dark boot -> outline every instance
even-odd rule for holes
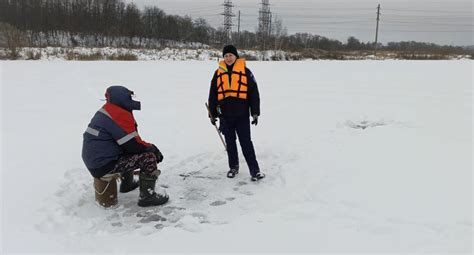
[[[233,167],[235,168],[231,168],[227,173],[227,177],[230,178],[234,178],[239,172],[239,168],[237,167]]]
[[[135,190],[139,185],[138,181],[136,181],[134,180],[133,171],[128,171],[121,174],[121,180],[120,187],[119,189],[120,193],[126,193]]]
[[[168,195],[166,194],[159,194],[154,191],[156,182],[158,177],[156,176],[151,176],[140,173],[139,175],[140,189],[140,195],[139,197],[138,206],[142,207],[155,206],[165,204],[169,199]]]
[[[265,174],[261,173],[262,172],[257,172],[257,173],[256,175],[251,177],[251,181],[257,181],[262,179],[265,178]]]

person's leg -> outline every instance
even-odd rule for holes
[[[138,181],[134,181],[134,170],[139,168],[142,172],[147,173],[151,173],[158,174],[157,170],[156,161],[156,157],[153,153],[147,152],[148,153],[143,153],[123,156],[118,160],[114,168],[111,173],[121,173],[121,181],[119,191],[122,193],[126,193],[135,190],[139,185]]]
[[[140,169],[140,173],[142,173],[149,176],[154,175],[158,176],[159,174],[157,171],[157,160],[155,155],[151,152],[146,152],[144,153],[135,154],[129,155],[125,155],[119,158],[114,168],[110,173],[120,173],[122,174],[128,172],[132,172],[136,169]]]
[[[157,167],[157,159],[154,153],[150,152],[143,153],[123,156],[118,161],[114,169],[111,173],[127,173],[136,169],[140,167],[139,182],[140,190],[140,194],[139,198],[138,205],[143,207],[150,206],[154,206],[163,204],[167,202],[169,198],[167,194],[157,194],[155,191],[155,187],[157,179],[161,172]]]
[[[239,168],[238,154],[236,140],[236,134],[235,119],[231,118],[222,118],[221,116],[220,121],[220,125],[219,129],[221,130],[224,135],[227,147],[228,162],[229,168],[230,169],[234,169],[238,170]]]
[[[243,154],[245,158],[250,171],[251,176],[255,176],[260,170],[256,157],[254,148],[253,144],[251,140],[250,121],[248,117],[244,117],[238,119],[236,123],[236,129],[239,140],[242,150]]]

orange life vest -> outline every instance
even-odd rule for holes
[[[234,97],[242,99],[247,99],[247,92],[248,88],[247,83],[247,78],[245,70],[245,59],[237,59],[234,64],[233,69],[231,75],[230,83],[229,78],[227,67],[224,61],[220,61],[218,70],[217,71],[217,85],[218,101],[221,101],[228,97]]]

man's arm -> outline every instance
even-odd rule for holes
[[[212,116],[208,116],[216,118],[218,116],[217,109],[218,102],[217,99],[217,71],[216,71],[211,81],[210,90],[208,100],[209,109]]]
[[[252,116],[255,115],[259,116],[260,114],[260,99],[258,87],[256,80],[252,72],[247,68],[246,69],[247,76],[248,90],[248,97],[251,114]]]

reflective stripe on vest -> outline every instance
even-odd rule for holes
[[[224,61],[219,62],[219,68],[217,71],[217,85],[218,101],[221,101],[228,97],[234,97],[242,99],[247,99],[247,93],[248,87],[247,82],[247,78],[245,70],[245,59],[237,59],[234,64],[231,76],[231,81],[229,84],[229,77],[226,65]]]

